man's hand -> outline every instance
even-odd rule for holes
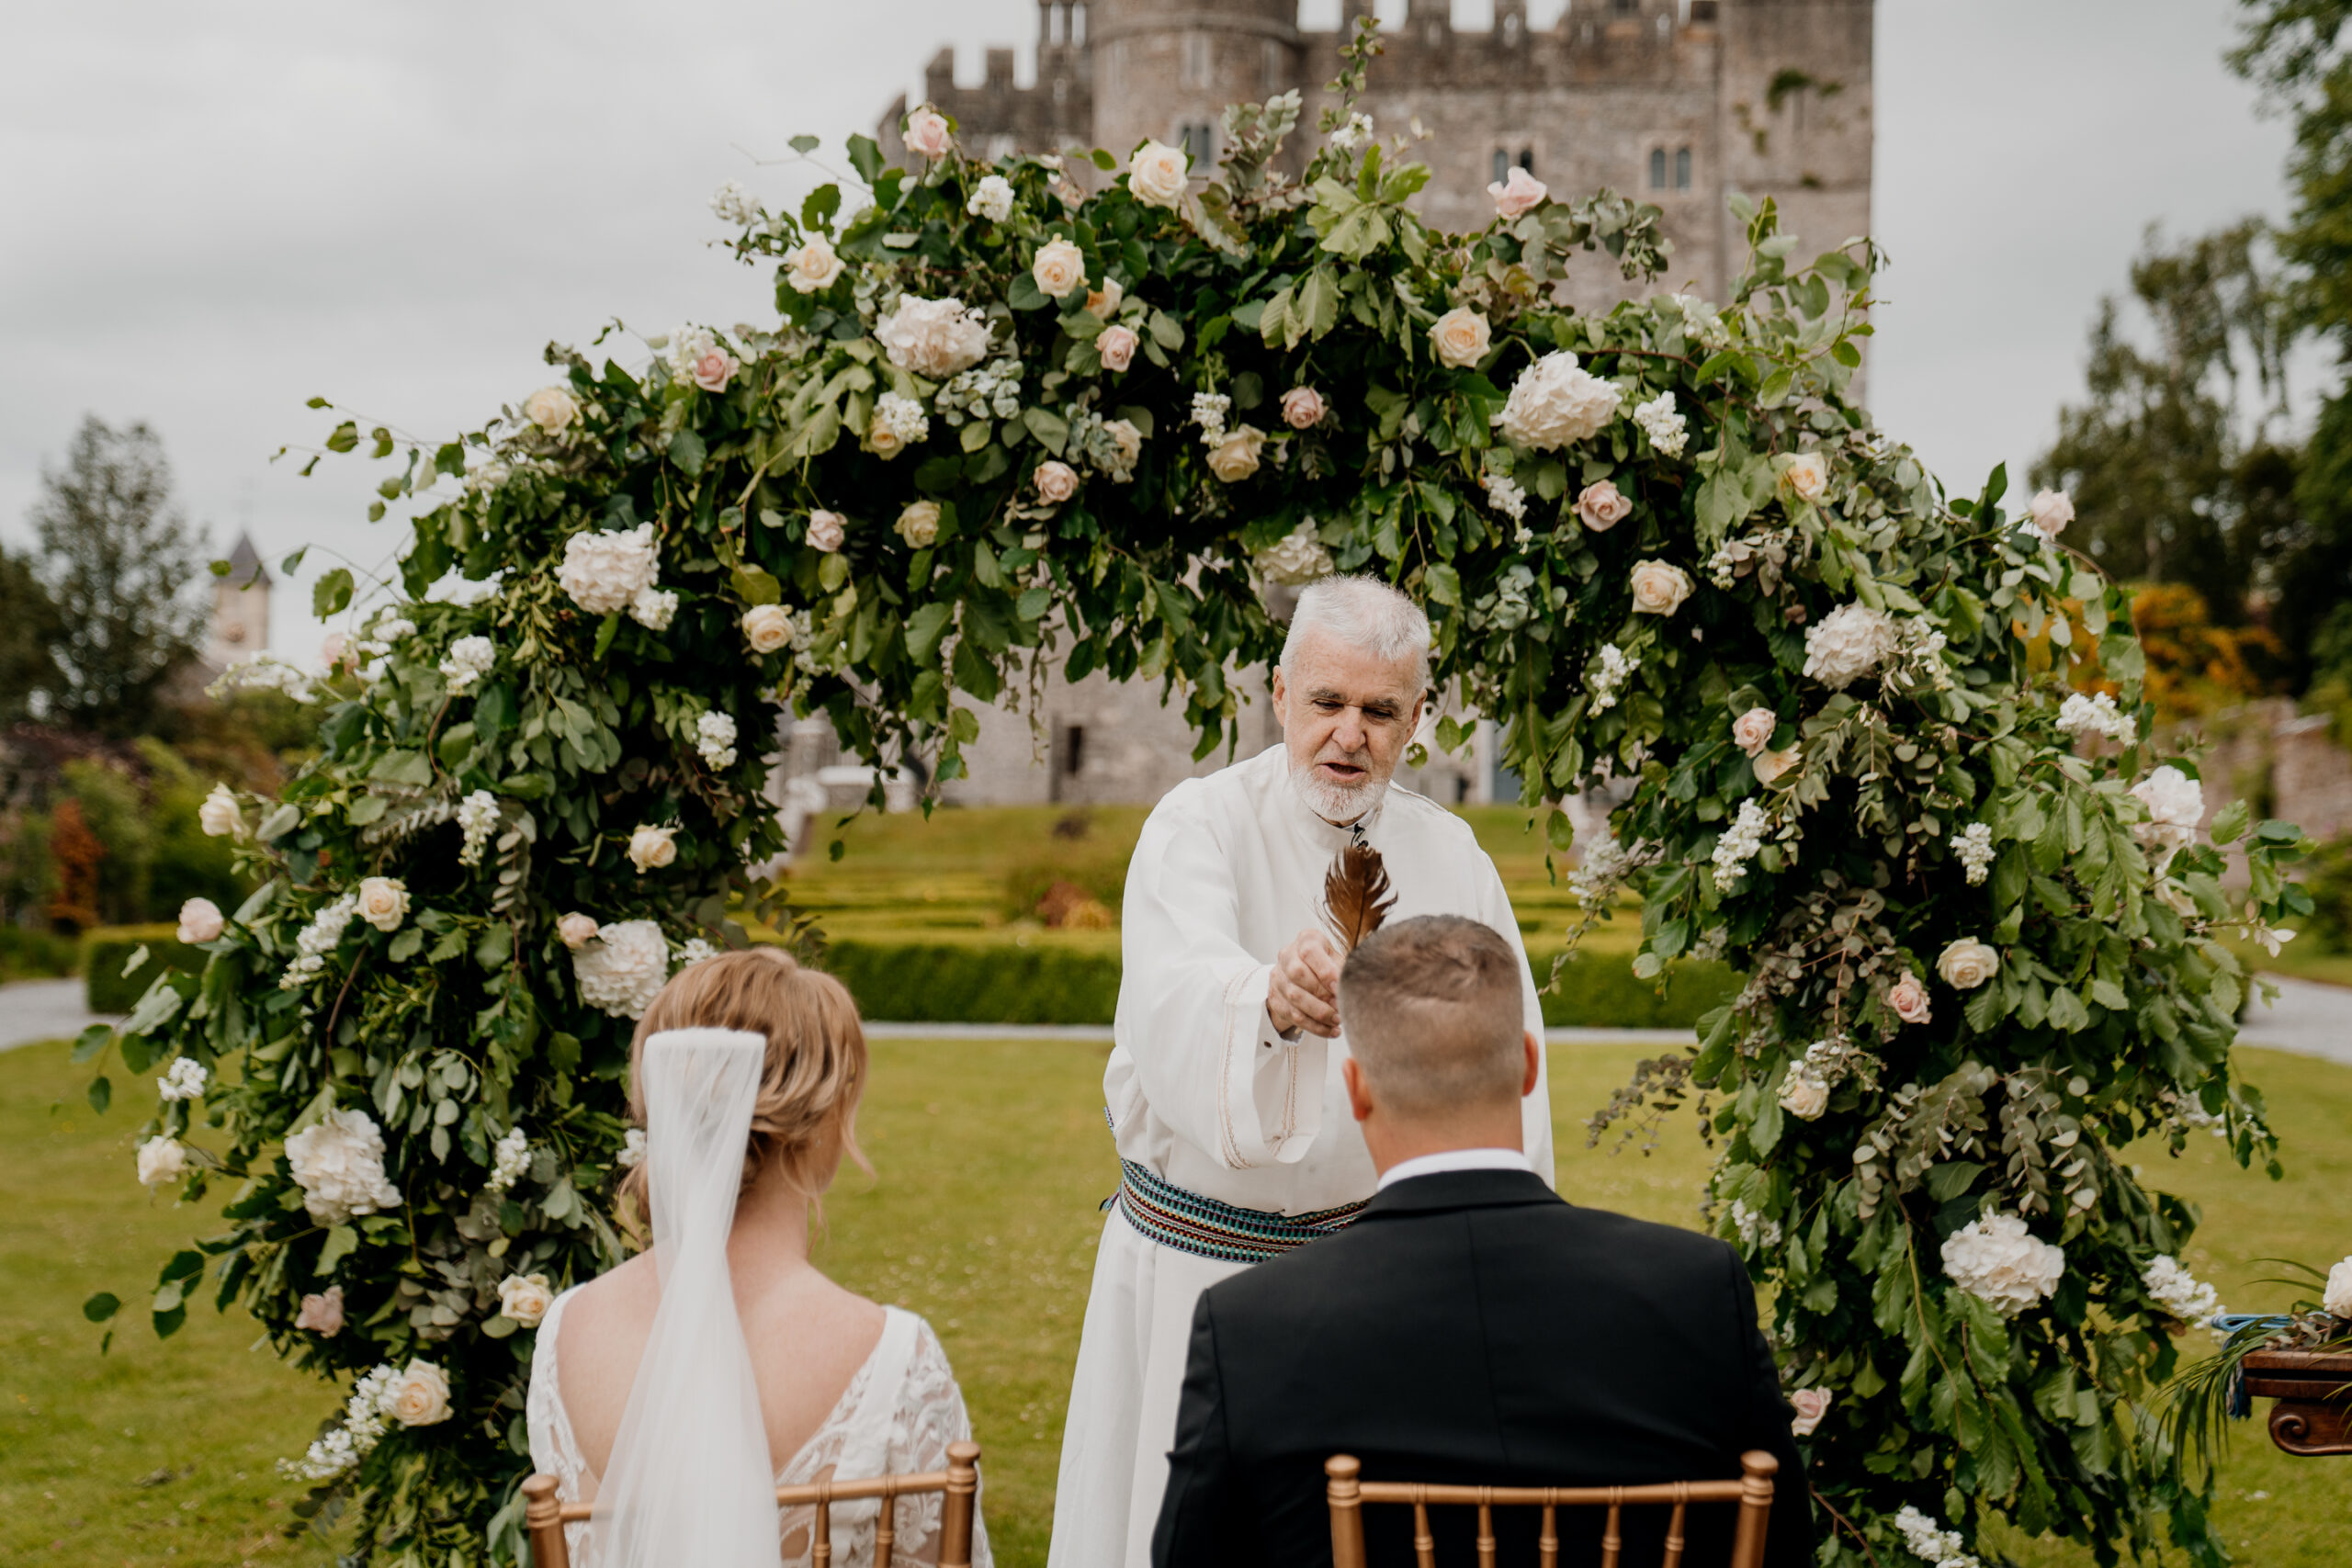
[[[1336,992],[1341,970],[1339,956],[1323,932],[1308,928],[1280,953],[1273,966],[1267,1004],[1268,1014],[1277,1032],[1288,1036],[1301,1031],[1325,1038],[1336,1037],[1340,1031]]]

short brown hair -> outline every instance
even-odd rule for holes
[[[1361,942],[1347,957],[1340,982],[1341,1010],[1350,1048],[1375,1096],[1406,1117],[1438,1117],[1520,1097],[1525,1017],[1521,963],[1510,944],[1490,926],[1462,916],[1416,917],[1386,925]]]
[[[867,1050],[856,1005],[838,979],[802,964],[782,948],[763,945],[718,955],[689,965],[664,987],[637,1025],[631,1049],[630,1109],[633,1121],[642,1126],[646,1115],[637,1074],[648,1039],[663,1031],[697,1027],[744,1031],[766,1036],[766,1057],[744,1157],[742,1185],[747,1188],[771,1165],[793,1186],[816,1201],[819,1183],[811,1166],[836,1130],[843,1155],[870,1171],[854,1138],[854,1121],[867,1073]],[[624,1223],[634,1232],[646,1208],[646,1166],[641,1163],[624,1179],[620,1192]]]

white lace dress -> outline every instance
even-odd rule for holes
[[[949,1444],[970,1438],[969,1419],[946,1357],[929,1324],[914,1314],[890,1306],[881,1337],[825,1421],[776,1475],[777,1485],[803,1484],[833,1476],[847,1478],[945,1470]],[[558,1350],[561,1314],[576,1290],[559,1295],[538,1326],[526,1412],[534,1467],[558,1478],[560,1501],[593,1500],[595,1489],[561,1400]],[[942,1496],[935,1495],[897,1499],[892,1562],[880,1568],[915,1568],[936,1560]],[[879,1499],[834,1504],[831,1517],[832,1561],[840,1568],[877,1568],[873,1560]],[[786,1568],[809,1562],[813,1550],[811,1509],[786,1512],[779,1561]],[[566,1530],[575,1568],[599,1568],[588,1557],[585,1524]],[[986,1533],[976,1511],[972,1553],[973,1568],[993,1568]]]

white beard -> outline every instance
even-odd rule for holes
[[[1312,763],[1303,766],[1293,763],[1290,772],[1293,785],[1308,807],[1328,822],[1341,826],[1361,819],[1375,810],[1383,800],[1390,781],[1385,778],[1345,787],[1322,779]]]

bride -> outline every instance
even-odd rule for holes
[[[558,1480],[560,1501],[596,1503],[594,1520],[569,1528],[568,1543],[580,1568],[648,1568],[685,1562],[706,1568],[767,1568],[808,1561],[813,1543],[811,1509],[777,1510],[775,1486],[945,1468],[948,1444],[969,1438],[968,1416],[941,1345],[922,1318],[857,1296],[827,1279],[808,1261],[809,1222],[844,1155],[865,1166],[852,1128],[868,1063],[856,1008],[840,983],[772,947],[704,959],[671,980],[638,1025],[633,1046],[634,1110],[646,1129],[645,1159],[623,1184],[624,1211],[652,1212],[651,1250],[557,1298],[539,1325],[526,1410],[532,1461]],[[898,1499],[891,1565],[937,1562],[941,1498],[935,1495]],[[833,1505],[834,1562],[845,1568],[872,1565],[878,1500]],[[975,1519],[974,1568],[992,1563],[984,1530]]]

